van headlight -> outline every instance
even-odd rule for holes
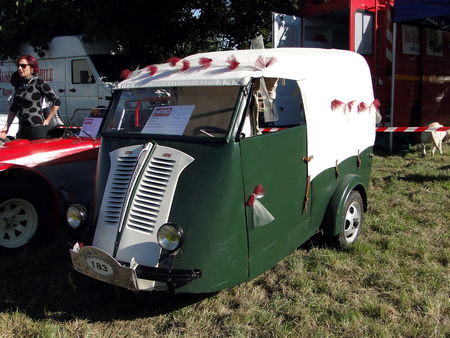
[[[87,208],[82,205],[78,204],[74,204],[69,207],[66,213],[66,220],[70,227],[74,229],[76,229],[80,227],[86,221],[87,215]]]
[[[183,243],[184,239],[184,233],[181,227],[175,224],[170,223],[166,223],[160,227],[157,234],[157,238],[158,242],[162,249],[171,252],[175,251],[180,248]]]

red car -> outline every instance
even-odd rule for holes
[[[100,138],[91,136],[88,125],[94,125],[94,130],[99,127],[101,118],[87,117],[80,131],[79,136],[68,130],[59,138],[30,141],[20,139],[4,143],[0,148],[0,249],[7,249],[12,250],[21,248],[48,231],[56,230],[60,225],[62,217],[70,204],[77,203],[88,205],[93,191],[95,171]],[[88,115],[89,110],[84,110],[84,116]]]

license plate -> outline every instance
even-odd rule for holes
[[[86,259],[86,263],[89,267],[91,269],[96,273],[97,273],[103,276],[111,276],[114,272],[112,266],[107,263],[103,260],[99,258],[90,256]]]
[[[101,249],[90,246],[85,246],[81,248],[75,246],[70,252],[73,266],[75,270],[95,279],[132,290],[138,290],[137,278],[135,269],[123,266],[107,253]]]

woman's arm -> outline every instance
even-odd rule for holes
[[[12,104],[11,104],[6,123],[4,127],[0,130],[0,138],[4,139],[6,136],[13,121],[17,114],[19,110],[19,104],[18,99],[16,95],[14,95]]]
[[[43,125],[49,125],[49,124],[52,119],[56,114],[58,110],[61,105],[61,102],[59,98],[55,93],[48,83],[40,79],[38,79],[38,84],[41,90],[42,95],[49,101],[53,103],[53,105],[47,117],[43,122]]]
[[[6,138],[7,134],[12,123],[16,115],[16,111],[10,110],[8,114],[7,120],[5,125],[0,131],[0,138],[2,139]]]
[[[49,124],[52,119],[56,114],[60,106],[53,105],[46,119],[43,121],[43,125],[49,125]]]

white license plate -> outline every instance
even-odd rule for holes
[[[86,260],[86,262],[87,266],[95,272],[103,276],[111,276],[114,272],[113,268],[107,263],[103,260],[99,258],[90,256]]]
[[[73,267],[77,271],[93,278],[99,280],[118,286],[133,290],[138,290],[137,278],[135,270],[129,267],[123,266],[107,253],[101,249],[90,246],[85,246],[81,248],[77,247],[70,251]]]

